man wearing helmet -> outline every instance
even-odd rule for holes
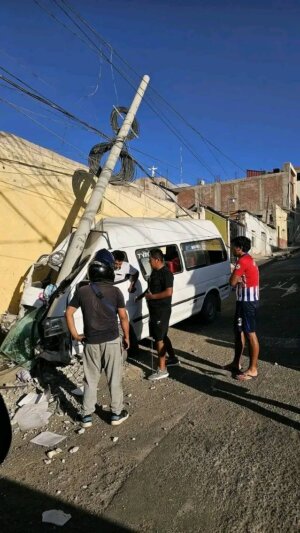
[[[90,427],[92,423],[92,414],[95,410],[97,399],[97,387],[102,367],[105,371],[109,386],[111,398],[111,425],[119,425],[129,417],[128,412],[123,409],[122,366],[122,358],[117,315],[119,318],[124,336],[124,348],[129,348],[129,324],[123,295],[119,289],[113,285],[114,281],[114,258],[108,250],[103,249],[98,252],[88,268],[89,284],[77,287],[74,295],[66,311],[66,319],[69,330],[73,338],[78,341],[84,341],[84,354],[83,359],[84,381],[83,413],[81,419],[81,427]],[[79,307],[83,310],[84,334],[78,334],[74,320],[74,314]]]

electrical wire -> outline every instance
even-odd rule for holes
[[[171,104],[152,86],[148,88],[166,105],[195,133],[201,138],[203,142],[209,145],[217,151],[235,166],[245,173],[245,169],[244,169],[237,163],[233,159],[228,156],[219,148],[207,138],[194,126]],[[103,38],[89,23],[64,0],[61,0],[62,3],[70,9],[85,26],[110,49],[114,51],[115,56],[119,58],[136,76],[141,77],[134,68],[118,53],[116,49],[112,47],[110,43]],[[224,169],[220,163],[217,158],[216,161],[220,164],[222,169]]]
[[[41,95],[36,91],[34,89],[28,90],[6,77],[0,74],[0,79],[7,84],[11,86],[30,97],[61,113],[71,120],[75,121],[94,133],[96,133],[105,139],[111,141],[109,137],[97,128],[96,128],[85,121],[77,117],[59,105],[47,98]],[[15,77],[13,74],[9,73],[10,76]],[[0,66],[0,69],[7,71]],[[24,85],[28,85],[21,81],[20,81]]]
[[[190,147],[188,143],[176,128],[170,123],[169,119],[165,116],[163,117],[161,116],[162,112],[158,112],[152,104],[148,102],[149,98],[146,96],[144,100],[148,106],[168,128],[181,142],[187,149],[209,173],[215,180],[216,176],[209,167],[207,163],[196,154],[193,148]],[[53,1],[73,23],[85,36],[92,45],[93,49],[98,51],[110,65],[112,65],[115,69],[125,80],[129,85],[135,89],[135,87],[131,80],[115,65],[113,63],[109,57],[95,44],[89,36],[78,24],[63,7],[58,4],[57,0],[53,0]],[[37,0],[33,0],[41,7],[44,8]],[[55,20],[59,20],[55,16]],[[67,3],[61,2],[65,5]],[[66,26],[62,23],[65,28]],[[109,45],[111,50],[112,47]],[[68,30],[72,32],[73,34],[72,30]]]

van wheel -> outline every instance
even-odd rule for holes
[[[204,301],[200,315],[201,318],[204,323],[208,324],[214,321],[216,317],[217,313],[219,309],[219,300],[217,295],[213,293],[209,293],[206,297]]]

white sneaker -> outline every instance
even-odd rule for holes
[[[148,380],[153,381],[155,381],[163,379],[169,377],[169,373],[168,373],[167,369],[163,370],[158,369],[157,371],[152,374],[148,377]]]

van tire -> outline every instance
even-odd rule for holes
[[[200,314],[202,321],[206,324],[212,323],[215,319],[219,310],[220,306],[220,304],[218,296],[216,293],[209,293],[206,297],[203,304]]]

